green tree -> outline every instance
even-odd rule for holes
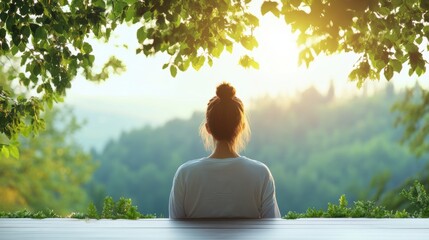
[[[37,91],[39,95],[14,98],[15,95],[0,86],[0,133],[5,134],[12,143],[3,143],[2,149],[11,145],[20,133],[27,131],[36,132],[44,127],[40,114],[44,109],[45,102],[49,106],[61,100],[77,74],[82,73],[87,79],[97,81],[106,79],[111,71],[120,72],[125,68],[119,60],[112,57],[104,66],[101,73],[94,73],[92,69],[95,57],[92,53],[92,47],[88,40],[94,38],[107,40],[118,25],[125,23],[140,25],[135,35],[140,45],[136,52],[147,56],[162,52],[172,55],[170,61],[162,67],[169,68],[172,76],[176,75],[178,70],[185,71],[190,65],[197,70],[204,64],[212,65],[213,59],[219,57],[224,50],[232,51],[234,44],[240,44],[251,51],[257,44],[251,30],[259,24],[258,18],[248,12],[248,1],[167,1],[151,0],[147,1],[129,0],[29,0],[0,0],[0,61],[7,62],[14,56],[19,59],[19,70],[9,78],[18,80],[21,85]],[[245,56],[240,62],[245,66],[258,67],[251,57]]]
[[[417,85],[413,88],[407,90],[405,95],[402,100],[396,103],[393,107],[394,110],[401,113],[397,118],[396,125],[403,125],[405,128],[405,132],[401,140],[404,143],[408,143],[409,147],[417,156],[421,156],[424,154],[429,152],[429,144],[428,140],[429,128],[429,92]]]
[[[47,208],[62,212],[73,211],[84,209],[87,204],[87,197],[83,186],[89,181],[96,166],[89,154],[83,151],[81,147],[73,140],[73,133],[80,127],[70,110],[64,108],[60,111],[55,109],[47,112],[43,116],[46,122],[46,130],[39,134],[38,138],[24,138],[20,143],[20,157],[19,161],[11,157],[4,157],[0,163],[0,210],[16,210],[24,208],[28,208],[32,210],[43,210]]]
[[[79,124],[70,109],[64,108],[60,111],[56,108],[45,112],[41,117],[45,118],[46,130],[36,138],[23,138],[20,142],[20,149],[16,148],[17,142],[6,148],[2,148],[3,154],[0,164],[0,210],[16,210],[26,208],[37,210],[42,210],[49,208],[60,211],[75,210],[83,207],[87,199],[83,186],[89,180],[96,167],[89,154],[85,153],[82,149],[73,139],[73,134],[80,128]],[[26,96],[26,91],[21,91],[16,87],[15,82],[9,82],[6,77],[14,70],[6,71],[0,65],[0,82],[3,90],[16,95],[19,100]],[[10,141],[5,136],[0,135],[0,142]],[[19,162],[15,159],[19,157]]]

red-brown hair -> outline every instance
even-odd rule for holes
[[[231,148],[238,152],[243,148],[247,141],[250,134],[248,123],[244,110],[243,102],[235,96],[236,91],[234,87],[228,83],[223,83],[218,85],[216,91],[216,95],[208,103],[206,114],[206,121],[201,127],[201,132],[207,148],[212,148],[213,144],[210,139],[204,126],[206,123],[214,140],[227,142]]]

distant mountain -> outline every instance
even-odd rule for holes
[[[145,124],[144,122],[137,118],[133,118],[110,112],[97,111],[74,107],[73,111],[79,121],[83,122],[82,127],[75,135],[76,141],[86,150],[92,149],[101,150],[109,140],[118,138],[122,132],[130,130],[141,126]]]

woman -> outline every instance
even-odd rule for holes
[[[237,154],[243,146],[249,135],[249,130],[242,102],[235,95],[235,89],[229,83],[223,83],[217,87],[216,96],[209,101],[206,113],[206,121],[201,128],[201,132],[207,146],[210,146],[210,139],[213,151],[210,156],[186,162],[178,168],[174,178],[170,196],[169,209],[170,218],[279,218],[280,214],[276,199],[274,180],[267,166],[260,162]]]

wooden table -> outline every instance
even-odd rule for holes
[[[357,239],[361,240],[378,239],[429,240],[429,219],[309,219],[287,220],[278,219],[264,220],[207,220],[181,221],[165,219],[117,220],[83,220],[62,218],[64,219],[0,219],[0,240],[16,239],[23,240],[29,239],[33,240],[40,239],[46,240],[51,239],[75,239],[79,240],[92,239],[139,239],[143,240],[154,239],[166,240],[173,239],[241,239],[245,240],[252,239],[319,239],[334,240]]]

